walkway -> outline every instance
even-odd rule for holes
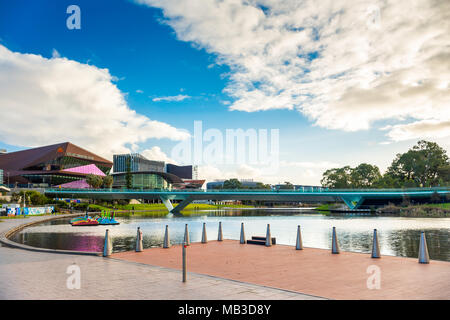
[[[198,243],[191,244],[187,250],[187,262],[189,271],[230,279],[335,299],[450,299],[450,262],[432,261],[428,264],[419,264],[417,259],[388,256],[383,256],[379,259],[372,259],[369,254],[346,252],[331,254],[330,250],[307,248],[298,252],[293,246],[279,245],[268,247],[257,245],[240,244],[235,240],[227,240],[222,242],[211,241],[206,244]],[[112,254],[114,258],[177,269],[181,267],[181,246],[174,246],[168,249],[158,248],[147,249],[140,253],[128,252]],[[380,289],[375,289],[375,282],[370,282],[370,290],[366,282],[374,270],[368,269],[369,265],[379,267],[380,273]]]
[[[188,283],[181,283],[181,272],[173,269],[102,257],[38,252],[12,248],[0,245],[0,299],[152,299],[161,299],[165,300],[174,299],[184,300],[221,299],[239,300],[244,299],[285,299],[294,300],[317,299],[311,296],[262,286],[223,279],[206,275],[188,273]],[[81,289],[67,289],[67,280],[71,275],[66,273],[68,267],[74,264],[80,267]],[[4,232],[21,224],[44,219],[49,217],[32,217],[25,219],[17,219],[0,222],[0,233]]]

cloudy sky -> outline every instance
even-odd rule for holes
[[[445,0],[379,1],[326,1],[272,0],[253,1],[233,0],[194,0],[50,1],[0,0],[0,147],[12,151],[34,146],[70,141],[111,159],[113,153],[140,152],[150,158],[172,161],[175,147],[194,139],[194,121],[202,121],[203,131],[225,133],[227,129],[279,130],[278,169],[274,171],[256,163],[200,163],[200,176],[208,179],[236,177],[251,178],[268,183],[288,181],[298,184],[318,184],[323,171],[332,167],[368,162],[386,168],[396,153],[405,151],[420,139],[431,140],[450,150],[450,2]],[[69,30],[66,25],[67,6],[77,4],[81,11],[81,30]]]

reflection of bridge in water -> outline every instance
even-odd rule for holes
[[[232,200],[250,200],[274,202],[298,202],[313,203],[322,202],[326,203],[335,202],[343,202],[351,209],[356,209],[364,207],[377,206],[386,204],[390,202],[395,203],[402,202],[406,197],[409,201],[416,202],[423,202],[430,201],[433,194],[438,194],[442,199],[450,194],[450,188],[416,188],[414,189],[373,189],[319,190],[314,191],[294,190],[257,190],[253,189],[215,190],[145,190],[71,189],[45,189],[45,194],[49,196],[64,198],[74,197],[83,198],[111,200],[128,199],[140,199],[151,200],[160,199],[171,213],[178,213],[194,200],[211,200],[215,201]],[[172,200],[182,200],[175,208],[172,204]]]

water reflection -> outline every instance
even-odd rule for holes
[[[271,232],[277,239],[277,243],[295,246],[296,230],[297,225],[301,225],[304,246],[328,249],[331,247],[332,227],[336,225],[341,251],[371,252],[373,229],[378,229],[381,254],[416,258],[418,254],[419,239],[421,230],[426,231],[430,259],[450,261],[450,218],[364,217],[354,216],[336,217],[326,216],[310,211],[271,209],[273,210],[226,210],[204,211],[182,217],[168,217],[164,216],[148,217],[134,216],[118,218],[121,224],[117,226],[104,226],[72,227],[67,219],[60,219],[29,227],[14,236],[12,240],[33,246],[55,249],[102,252],[105,230],[109,228],[115,252],[135,250],[136,229],[139,225],[143,233],[143,243],[145,248],[162,246],[165,226],[169,225],[171,244],[178,244],[183,241],[185,224],[189,226],[191,242],[201,241],[202,224],[206,221],[208,240],[217,239],[218,221],[222,221],[224,238],[238,240],[241,222],[244,222],[247,236],[265,236],[267,222],[271,224]]]

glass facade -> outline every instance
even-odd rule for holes
[[[31,167],[24,168],[24,170],[34,171],[37,170],[41,171],[60,170],[83,166],[95,163],[98,168],[105,174],[109,174],[110,168],[89,160],[80,159],[69,156],[62,156],[39,164]]]
[[[147,173],[132,173],[132,189],[171,189],[171,184],[168,182],[161,176],[157,174]],[[126,174],[119,174],[117,175],[113,175],[114,180],[113,187],[116,188],[127,188],[126,178]]]
[[[47,175],[43,174],[44,175],[36,174],[26,174],[22,176],[27,179],[31,184],[46,184],[49,186],[58,185],[70,182],[76,181],[82,179],[79,177],[66,175],[50,174]]]
[[[114,173],[127,172],[127,163],[129,160],[130,172],[147,171],[164,172],[164,161],[157,161],[149,160],[139,154],[122,154],[120,155],[113,155],[113,169]]]

